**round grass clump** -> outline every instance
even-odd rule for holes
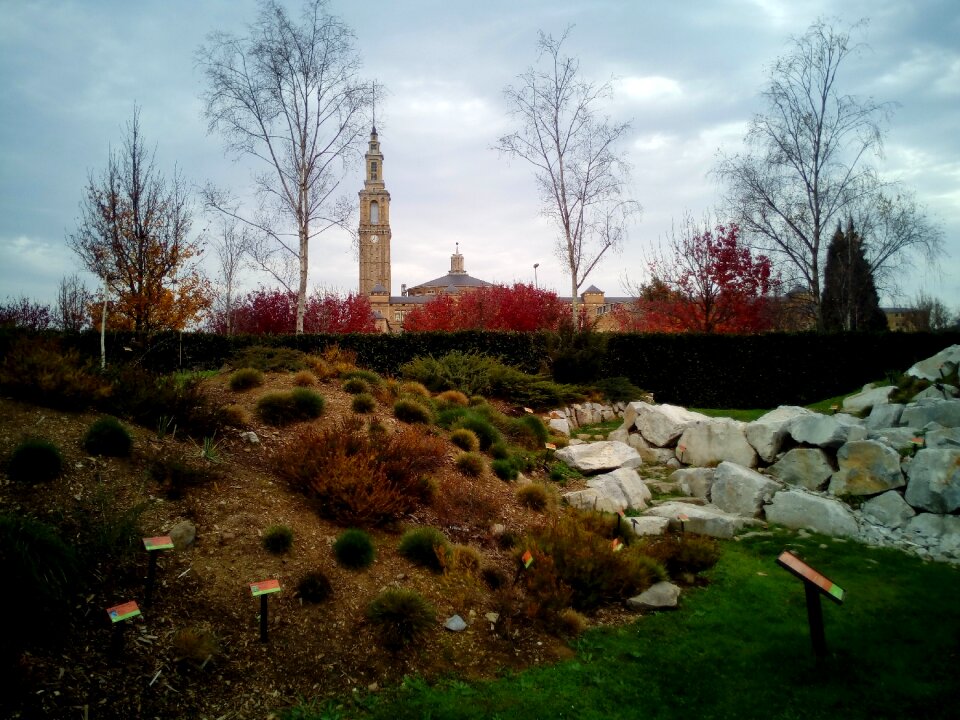
[[[480,445],[480,449],[485,451],[493,445],[502,441],[502,437],[499,431],[488,421],[483,418],[473,414],[467,414],[460,418],[456,423],[456,427],[471,430],[477,437]]]
[[[343,376],[344,380],[358,379],[366,383],[371,387],[375,387],[381,385],[383,381],[380,375],[373,371],[361,369],[354,369]]]
[[[306,602],[313,603],[320,603],[329,598],[332,592],[332,587],[330,581],[322,571],[313,571],[304,576],[299,582],[297,586],[297,595]]]
[[[483,456],[475,452],[466,452],[459,455],[456,460],[456,464],[459,469],[466,474],[475,477],[480,477],[483,473],[485,466],[485,460]]]
[[[251,423],[251,418],[246,409],[239,405],[235,404],[230,404],[220,408],[219,413],[220,419],[223,424],[230,427],[241,428],[249,427]]]
[[[424,635],[436,623],[436,612],[432,605],[416,592],[411,590],[397,588],[384,590],[367,607],[367,617],[377,630],[385,647],[396,650],[408,645]]]
[[[86,433],[84,440],[84,449],[92,455],[119,457],[129,456],[132,446],[132,439],[126,428],[115,418],[108,416],[99,419],[93,423]]]
[[[448,390],[439,394],[436,398],[437,402],[446,407],[450,407],[454,406],[461,407],[465,407],[469,405],[469,398],[462,392],[455,390]]]
[[[507,481],[513,481],[518,477],[519,473],[518,469],[511,459],[499,459],[491,461],[491,468],[495,475],[502,480]]]
[[[316,382],[316,376],[308,370],[303,370],[295,373],[293,380],[294,385],[301,387],[308,387],[313,386]]]
[[[323,396],[313,390],[306,388],[296,388],[289,392],[279,392],[269,393],[261,397],[257,403],[257,411],[263,421],[274,426],[281,426],[297,421],[315,419],[323,413],[325,402]]]
[[[290,392],[294,408],[303,419],[314,419],[318,417],[323,413],[325,405],[325,399],[320,394],[313,390],[305,388],[296,388]]]
[[[412,529],[403,534],[398,545],[399,554],[414,563],[438,572],[442,571],[445,563],[451,552],[451,546],[449,541],[439,529],[427,526]]]
[[[519,502],[526,507],[539,512],[545,510],[549,503],[549,495],[547,489],[542,485],[538,483],[530,483],[522,485],[517,491],[516,495]]]
[[[400,395],[417,396],[428,400],[431,396],[430,391],[422,383],[415,381],[405,381],[400,384],[399,389]]]
[[[341,565],[353,569],[362,569],[370,566],[373,562],[375,554],[373,542],[369,534],[360,529],[348,529],[339,536],[334,543],[333,549],[336,560]]]
[[[450,440],[454,445],[467,452],[476,452],[479,448],[479,440],[474,432],[465,428],[460,428],[453,431],[450,436]]]
[[[270,553],[279,555],[289,551],[293,543],[293,531],[289,526],[283,525],[275,525],[267,528],[263,533],[262,542],[264,548]]]
[[[50,441],[40,438],[31,438],[23,441],[14,450],[9,460],[8,469],[10,480],[16,483],[35,483],[48,481],[56,478],[61,474],[63,467],[63,458],[57,446]]]
[[[229,382],[230,388],[235,391],[243,391],[262,386],[264,382],[264,374],[259,370],[252,367],[246,367],[235,371],[231,376]]]
[[[352,412],[364,414],[373,412],[376,406],[376,402],[373,396],[369,393],[363,393],[356,394],[352,399],[351,404]]]
[[[407,423],[418,423],[427,424],[431,422],[431,410],[420,402],[410,398],[404,398],[397,401],[394,406],[394,414],[397,419]]]
[[[369,384],[364,380],[358,377],[352,377],[343,383],[342,388],[345,392],[355,395],[363,393],[369,394],[371,388]]]
[[[510,459],[510,452],[508,446],[503,442],[498,442],[489,447],[489,452],[492,458],[499,460]]]

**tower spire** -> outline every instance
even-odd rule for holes
[[[372,133],[375,134],[377,133],[376,128],[376,82],[374,79],[372,86]]]

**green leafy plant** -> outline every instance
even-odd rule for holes
[[[485,460],[483,456],[475,452],[464,452],[459,455],[456,460],[456,466],[464,473],[473,477],[481,477],[485,468]]]
[[[502,442],[502,437],[498,430],[487,420],[483,417],[473,412],[468,411],[455,421],[454,425],[456,429],[464,429],[469,430],[475,434],[479,442],[479,446],[481,450],[486,450],[496,443]]]
[[[90,427],[85,436],[83,445],[86,451],[92,455],[119,457],[124,457],[130,454],[133,442],[130,434],[124,425],[115,418],[108,416],[96,420]]]
[[[397,419],[407,423],[417,423],[426,424],[431,422],[431,413],[430,409],[420,402],[411,398],[402,398],[394,404],[394,414]]]
[[[263,547],[269,552],[273,554],[282,554],[288,552],[292,546],[293,542],[293,531],[289,526],[283,525],[274,525],[269,527],[263,532],[262,541]]]
[[[333,548],[334,554],[339,564],[352,569],[360,569],[368,567],[373,563],[375,554],[373,541],[368,533],[359,529],[348,529],[339,536],[334,543]]]
[[[438,529],[427,525],[409,530],[402,536],[397,548],[400,555],[416,564],[438,572],[442,571],[445,567],[444,563],[451,553],[451,544],[444,534]]]
[[[34,483],[52,480],[59,476],[63,469],[63,459],[59,448],[51,441],[41,438],[29,438],[17,445],[10,457],[7,470],[10,480],[16,483]]]
[[[496,459],[491,462],[491,468],[495,475],[502,480],[507,481],[511,481],[516,480],[519,474],[517,467],[512,458]]]
[[[332,585],[326,574],[318,570],[307,573],[297,584],[297,595],[306,602],[317,604],[325,601],[332,595]]]
[[[612,377],[596,380],[591,383],[591,387],[600,393],[607,402],[627,402],[645,399],[649,395],[645,391],[633,384],[628,378],[622,377]]]
[[[252,367],[246,367],[236,370],[231,376],[229,382],[230,388],[235,391],[243,391],[262,386],[264,382],[264,374],[259,370]]]
[[[398,650],[421,638],[436,622],[436,612],[432,605],[415,591],[404,589],[388,589],[379,594],[367,607],[367,617],[378,633],[384,645],[391,650]]]

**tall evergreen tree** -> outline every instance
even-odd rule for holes
[[[845,233],[839,223],[828,248],[824,276],[824,287],[821,303],[823,329],[828,331],[849,330],[887,330],[886,316],[881,310],[872,272],[865,256],[864,242],[854,228],[852,220],[848,219]]]

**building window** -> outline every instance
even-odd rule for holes
[[[371,224],[379,224],[380,221],[379,216],[379,205],[377,201],[372,201],[370,204],[370,220]]]
[[[371,180],[378,180],[378,161],[370,161],[370,176]]]
[[[395,312],[395,321],[399,322],[403,321],[406,313],[403,311],[399,310]]]

